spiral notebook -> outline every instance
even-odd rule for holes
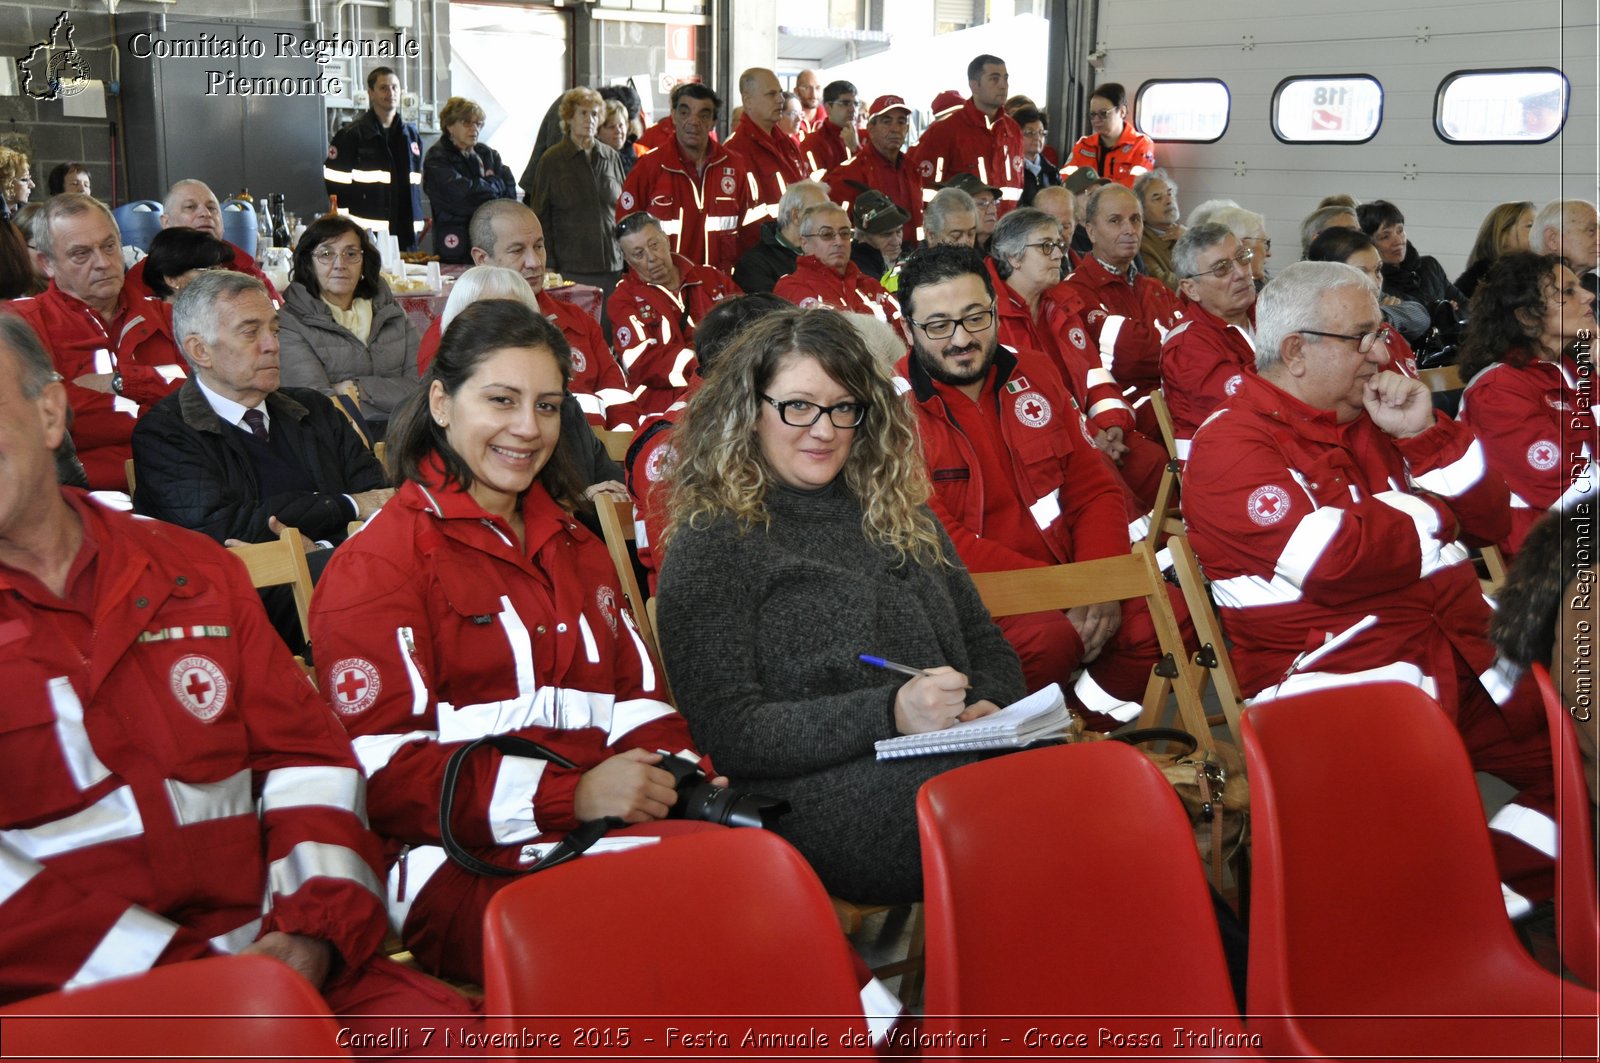
[[[1019,748],[1040,739],[1052,737],[1065,731],[1072,720],[1059,684],[1053,683],[987,716],[957,724],[939,731],[899,736],[875,742],[876,759],[882,760],[966,751]]]

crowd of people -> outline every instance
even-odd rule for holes
[[[873,743],[981,717],[1053,681],[1094,731],[1127,724],[1162,651],[1142,602],[990,619],[969,574],[1111,558],[1143,539],[1169,456],[1152,396],[1166,397],[1182,476],[1182,513],[1230,639],[1244,697],[1395,678],[1427,690],[1456,723],[1475,763],[1519,792],[1490,822],[1511,915],[1549,899],[1550,752],[1532,683],[1496,654],[1469,549],[1539,547],[1538,520],[1593,505],[1596,206],[1576,200],[1496,206],[1455,284],[1409,241],[1398,205],[1336,196],[1308,208],[1299,262],[1274,271],[1263,216],[1222,199],[1181,216],[1178,185],[1134,126],[1122,85],[1101,84],[1064,166],[1045,149],[1046,114],[1011,91],[1003,59],[980,54],[967,69],[969,89],[909,146],[910,106],[805,74],[787,94],[771,69],[745,70],[732,135],[714,136],[724,100],[702,83],[679,84],[663,121],[645,130],[634,100],[576,87],[554,105],[555,132],[520,184],[481,135],[484,109],[452,97],[429,150],[399,115],[399,77],[382,67],[367,78],[372,108],[333,138],[324,174],[340,206],[305,229],[282,294],[223,233],[217,197],[197,178],[175,183],[149,256],[128,270],[117,224],[76,164],[62,164],[24,230],[1,222],[0,266],[28,271],[0,317],[0,622],[14,690],[0,749],[38,769],[0,786],[0,1000],[215,952],[264,951],[295,964],[344,1016],[448,1013],[473,1022],[473,1005],[378,953],[388,924],[427,973],[480,982],[482,913],[493,893],[580,835],[598,851],[715,827],[668,818],[677,798],[664,755],[695,759],[713,782],[786,800],[776,824],[842,900],[902,904],[922,896],[914,804],[920,783],[975,753],[878,762]],[[440,259],[467,265],[439,319],[419,335],[380,276],[375,232],[416,244],[427,196]],[[285,599],[258,598],[219,546],[270,541],[291,527],[303,535],[317,581],[307,633]],[[659,603],[660,657],[641,635],[593,517],[599,498],[633,499],[639,556]],[[1465,388],[1458,417],[1437,410],[1418,363],[1455,358]],[[603,318],[549,297],[544,275],[554,269],[603,289]],[[0,149],[0,207],[14,213],[32,191],[27,158]],[[129,489],[136,519],[59,484],[78,479],[101,496]],[[634,433],[625,461],[611,460],[592,428]],[[863,653],[910,665],[913,678],[863,665]],[[317,692],[298,675],[289,649],[310,654]]]

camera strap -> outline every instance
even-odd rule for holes
[[[576,764],[536,742],[508,735],[486,735],[455,749],[447,763],[441,786],[439,830],[442,845],[450,860],[467,870],[484,877],[518,877],[550,868],[574,859],[593,845],[610,830],[623,825],[622,820],[611,816],[585,821],[568,833],[539,860],[525,868],[511,869],[483,860],[469,851],[455,839],[451,825],[459,774],[467,757],[480,747],[488,746],[502,753],[547,761],[561,767],[576,768]]]

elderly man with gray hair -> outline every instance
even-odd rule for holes
[[[1161,356],[1162,389],[1171,413],[1178,459],[1187,460],[1194,431],[1240,388],[1244,375],[1254,372],[1256,364],[1254,339],[1256,291],[1251,279],[1252,253],[1227,226],[1213,222],[1191,228],[1173,247],[1172,268],[1178,280],[1184,321],[1175,326],[1163,340]]]
[[[263,542],[275,538],[283,526],[296,527],[312,542],[342,543],[349,521],[371,517],[392,494],[382,468],[332,401],[314,389],[280,387],[277,313],[260,281],[229,270],[204,273],[185,287],[174,304],[174,332],[193,373],[183,386],[153,407],[135,427],[132,443],[137,483],[134,499],[136,511],[206,534],[219,542]]]
[[[975,201],[967,192],[955,187],[940,189],[925,206],[923,217],[924,233],[927,246],[957,245],[971,248],[976,246],[978,215],[978,207]]]
[[[1233,399],[1196,432],[1183,484],[1183,516],[1234,645],[1234,662],[1243,695],[1266,699],[1318,687],[1398,681],[1424,689],[1455,722],[1477,770],[1491,772],[1522,791],[1490,821],[1509,912],[1515,917],[1552,894],[1550,858],[1520,839],[1550,831],[1552,777],[1540,703],[1530,679],[1503,671],[1486,636],[1490,611],[1459,539],[1488,544],[1507,535],[1510,511],[1507,485],[1485,465],[1481,448],[1467,429],[1433,410],[1426,384],[1388,370],[1376,292],[1358,269],[1341,263],[1303,261],[1283,270],[1261,293],[1257,307],[1256,374],[1245,374]]]
[[[1579,277],[1581,285],[1592,294],[1600,292],[1596,271],[1600,261],[1600,217],[1594,204],[1583,200],[1556,200],[1544,206],[1537,215],[1530,236],[1530,248],[1537,253],[1561,255]],[[1595,314],[1600,319],[1600,300],[1597,300]]]
[[[1174,291],[1179,290],[1180,277],[1176,275],[1172,265],[1173,248],[1185,231],[1179,220],[1181,213],[1178,202],[1179,187],[1163,168],[1158,167],[1136,178],[1132,186],[1133,193],[1140,201],[1145,221],[1141,250],[1144,271]]]
[[[733,270],[733,279],[746,293],[771,292],[781,278],[793,273],[801,252],[800,219],[805,209],[829,202],[830,186],[820,181],[808,179],[790,184],[778,202],[776,220],[761,223],[759,242],[741,255]]]

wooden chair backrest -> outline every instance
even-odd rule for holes
[[[656,632],[654,613],[639,584],[628,545],[636,537],[632,501],[601,495],[594,500],[604,540],[618,578],[619,585],[635,624],[657,662],[662,660]],[[670,693],[663,667],[663,686],[669,701]]]
[[[312,590],[312,583],[301,534],[296,528],[284,528],[277,540],[229,548],[247,566],[253,586],[258,589],[286,585],[291,586],[303,637],[309,638],[309,607]]]
[[[620,463],[624,461],[628,450],[634,438],[634,433],[632,429],[612,430],[592,426],[595,434],[604,445],[608,455],[612,460]]]

